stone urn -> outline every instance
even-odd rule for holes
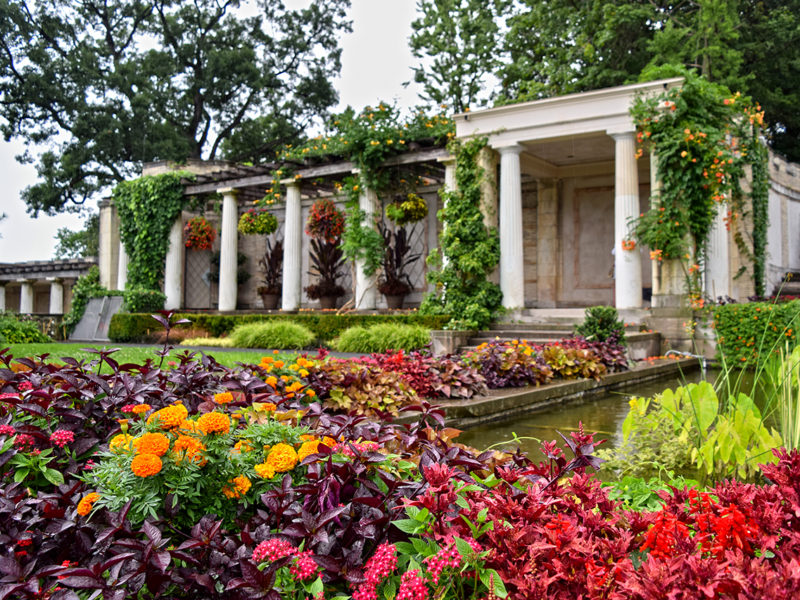
[[[274,310],[278,308],[280,297],[279,293],[273,293],[261,292],[260,295],[262,300],[263,308],[266,310]]]
[[[336,307],[338,296],[321,296],[319,299],[321,309],[335,309]]]

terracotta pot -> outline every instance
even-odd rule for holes
[[[405,294],[400,294],[398,295],[385,295],[388,310],[389,309],[402,309],[404,301]]]
[[[266,310],[273,310],[277,309],[280,297],[280,294],[262,293],[260,295],[262,299],[263,307]]]
[[[338,297],[336,296],[323,296],[319,298],[319,300],[321,309],[332,309],[336,308],[336,305]]]

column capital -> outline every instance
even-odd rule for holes
[[[279,181],[280,184],[286,186],[287,188],[291,187],[295,187],[300,188],[301,178],[291,177],[293,178],[286,178]]]
[[[219,194],[231,196],[236,197],[240,191],[236,188],[232,187],[226,187],[224,188],[219,188],[216,190]]]
[[[63,283],[63,278],[59,277],[48,277],[47,276],[46,281],[50,283]]]
[[[497,151],[502,155],[508,155],[510,154],[519,155],[524,149],[522,145],[515,143],[511,144],[492,148]]]
[[[456,160],[457,160],[455,156],[453,155],[449,155],[449,156],[436,159],[437,162],[442,164],[446,166],[451,164],[455,164]]]
[[[609,129],[605,132],[616,141],[619,140],[631,138],[635,138],[636,133],[636,129],[621,128],[616,129]]]

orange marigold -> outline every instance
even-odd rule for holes
[[[179,403],[159,410],[152,414],[147,420],[147,424],[156,424],[163,429],[172,429],[178,427],[188,416],[188,411],[184,405]]]
[[[223,393],[218,393],[214,395],[214,402],[222,405],[227,404],[233,401],[233,395],[229,392],[221,392]]]
[[[278,380],[275,376],[270,376],[266,378],[266,383],[270,386],[274,388],[276,388]]]
[[[336,441],[332,438],[328,436],[324,436],[321,443],[331,448],[332,448],[336,445]]]
[[[124,450],[129,450],[133,449],[133,442],[134,438],[130,435],[126,434],[118,434],[111,439],[109,443],[109,450],[112,452],[116,452]]]
[[[182,421],[178,428],[178,433],[182,435],[202,435],[203,431],[198,427],[196,422],[191,420],[186,420]]]
[[[248,478],[243,475],[239,475],[228,483],[233,485],[232,487],[227,485],[222,488],[222,492],[228,499],[239,498],[245,494],[250,489],[252,484]]]
[[[137,476],[145,478],[156,474],[160,472],[162,467],[162,462],[159,456],[152,454],[138,454],[133,460],[131,464],[131,470]]]
[[[264,479],[269,479],[273,478],[275,474],[275,470],[270,464],[266,463],[261,463],[256,465],[255,465],[254,469],[259,476]]]
[[[78,515],[82,516],[86,516],[90,512],[92,508],[94,503],[100,498],[100,493],[92,492],[83,497],[78,504],[77,509]]]
[[[197,420],[197,427],[206,434],[219,433],[228,433],[230,430],[230,418],[225,414],[214,412],[202,414]]]
[[[173,445],[173,451],[177,456],[177,463],[185,458],[201,465],[203,465],[208,461],[202,456],[202,452],[206,449],[204,444],[194,437],[180,435]]]
[[[298,458],[297,453],[292,446],[284,443],[279,443],[272,447],[269,452],[267,459],[267,463],[278,473],[292,470],[296,466]]]
[[[137,404],[139,405],[135,405],[132,409],[131,412],[135,414],[142,414],[147,412],[151,410],[151,406],[148,404]]]
[[[303,434],[299,436],[300,441],[302,442],[306,442],[315,440],[317,438],[312,434]]]
[[[164,434],[158,433],[146,433],[132,441],[138,454],[153,454],[160,457],[164,455],[169,450],[170,442],[168,438]]]
[[[303,461],[307,457],[313,454],[316,454],[319,450],[319,445],[322,443],[321,440],[311,440],[313,441],[308,441],[302,444],[297,453],[298,461]]]
[[[232,453],[236,454],[240,454],[249,452],[253,450],[251,445],[248,440],[240,440],[233,446]]]

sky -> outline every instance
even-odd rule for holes
[[[414,83],[411,69],[414,61],[407,44],[411,29],[410,25],[415,15],[415,0],[352,0],[351,14],[354,31],[342,38],[342,73],[336,83],[340,98],[340,108],[350,105],[357,109],[381,100],[390,102],[395,101],[400,107],[412,107],[419,103],[419,85]],[[13,158],[24,150],[24,146],[19,141],[5,142],[0,139],[0,183],[5,191],[0,198],[0,212],[8,216],[0,225],[0,262],[16,262],[53,259],[56,231],[63,227],[79,230],[82,226],[82,218],[72,213],[52,217],[41,216],[34,220],[26,214],[25,205],[20,196],[22,190],[36,181],[36,172],[33,165],[21,165]],[[406,88],[404,82],[411,82]]]

